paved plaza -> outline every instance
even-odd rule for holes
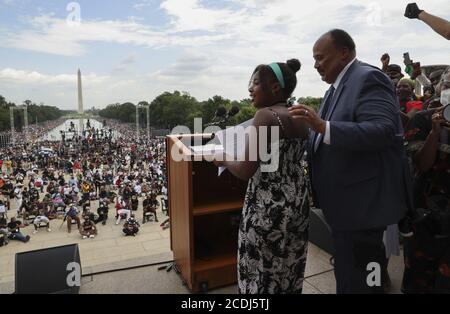
[[[32,237],[28,243],[10,240],[8,245],[0,248],[0,283],[14,281],[14,273],[15,253],[77,243],[79,244],[83,273],[105,268],[101,265],[127,260],[166,253],[170,253],[170,229],[163,230],[160,223],[168,218],[159,208],[157,212],[159,222],[148,222],[141,225],[139,233],[136,237],[125,237],[122,231],[123,220],[119,225],[115,225],[113,204],[110,204],[109,217],[106,225],[97,224],[98,234],[94,239],[83,239],[77,229],[76,224],[72,226],[72,232],[68,234],[66,221],[61,227],[63,219],[55,219],[50,221],[51,233],[44,228],[40,228],[37,234],[33,234],[34,229],[33,224],[21,229],[22,234]],[[140,198],[140,205],[135,214],[138,221],[142,222],[142,198]],[[9,218],[15,215],[15,203],[13,200],[11,206],[12,210],[8,212]],[[91,201],[91,211],[95,212],[98,207],[98,201]]]
[[[0,248],[0,294],[14,293],[14,263],[15,253],[73,243],[79,244],[83,273],[82,285],[80,290],[81,294],[102,293],[141,293],[156,294],[160,293],[175,294],[191,293],[183,284],[179,276],[173,271],[158,270],[159,263],[172,261],[173,257],[170,247],[170,229],[162,230],[158,223],[151,222],[144,225],[137,237],[124,237],[119,226],[108,224],[104,226],[99,225],[99,235],[94,239],[81,240],[80,236],[75,232],[68,234],[65,229],[57,230],[47,233],[44,229],[32,237],[28,244],[12,241],[8,246]],[[311,243],[309,243],[304,294],[335,294],[335,283],[333,267],[330,263],[330,255]],[[400,293],[401,280],[403,272],[403,258],[394,256],[390,261],[389,268],[392,284],[391,293]],[[237,293],[237,286],[233,285],[210,291],[210,293]],[[139,267],[137,266],[158,264],[153,266]],[[29,226],[26,231],[31,230]],[[119,271],[113,270],[126,269]]]
[[[136,237],[125,237],[122,231],[123,219],[119,226],[115,224],[115,209],[111,203],[107,225],[97,224],[99,234],[93,239],[82,239],[75,225],[72,226],[72,232],[68,234],[66,221],[62,226],[62,219],[55,219],[50,221],[51,233],[44,228],[39,229],[38,233],[33,234],[34,228],[32,224],[21,229],[22,234],[31,236],[30,242],[9,241],[8,245],[0,248],[0,294],[14,293],[15,267],[15,253],[29,251],[76,243],[79,245],[83,276],[81,293],[189,293],[188,289],[183,285],[179,276],[174,272],[158,271],[160,263],[173,261],[173,255],[170,249],[170,229],[164,229],[159,225],[168,218],[159,207],[157,213],[159,222],[151,221],[141,225],[139,233]],[[335,294],[335,280],[329,254],[311,243],[309,245],[305,280],[303,294]],[[390,260],[389,268],[392,284],[391,293],[400,293],[401,280],[403,272],[403,258],[394,256]],[[211,293],[237,293],[237,286],[233,285],[211,291]],[[142,197],[139,197],[139,208],[135,213],[135,217],[142,222]],[[8,213],[9,218],[15,215],[16,203],[12,199],[11,209]],[[98,201],[91,201],[91,211],[95,213],[98,206]]]

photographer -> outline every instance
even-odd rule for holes
[[[16,218],[12,217],[10,222],[7,226],[8,229],[10,233],[9,235],[9,239],[13,240],[17,240],[22,242],[25,243],[29,241],[30,240],[30,236],[29,235],[25,236],[20,232],[20,228],[23,228],[27,226],[20,221],[16,220]]]
[[[105,225],[108,218],[108,213],[109,209],[107,204],[106,201],[102,201],[104,202],[100,202],[99,207],[97,210],[98,216],[97,220],[95,222],[96,224],[100,222],[102,222],[102,225]]]
[[[443,106],[418,113],[410,122],[406,137],[415,167],[414,191],[416,214],[412,217],[413,237],[404,238],[405,269],[402,287],[403,293],[450,293],[450,276],[449,272],[450,264],[450,147],[450,122],[443,117]],[[446,90],[450,90],[450,82],[445,79],[440,84],[440,94],[447,95]]]
[[[138,233],[140,225],[139,224],[135,219],[134,217],[131,217],[127,219],[124,225],[123,231],[126,236],[136,236],[137,232]]]
[[[156,198],[156,195],[153,193],[148,193],[146,197],[143,202],[143,223],[150,220],[151,214],[153,214],[155,218],[155,222],[158,222],[156,210],[159,205],[159,203]]]

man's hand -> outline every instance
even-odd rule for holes
[[[326,129],[326,122],[320,118],[313,108],[307,106],[302,104],[298,104],[289,108],[289,112],[294,120],[304,121],[309,127],[317,133],[325,134]]]
[[[405,13],[405,17],[409,18],[410,19],[418,19],[421,12],[423,12],[423,10],[420,10],[416,3],[409,3],[406,8]]]

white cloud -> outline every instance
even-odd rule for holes
[[[143,0],[133,5],[133,8],[137,10],[142,10],[153,5],[154,1],[150,0]]]
[[[199,0],[166,0],[161,3],[160,7],[166,11],[169,16],[173,17],[172,23],[174,32],[183,32],[200,30],[207,31],[217,31],[223,26],[229,26],[238,23],[244,22],[246,17],[245,10],[234,11],[227,9],[208,9],[202,6]]]
[[[247,98],[247,86],[249,77],[255,66],[262,63],[298,58],[303,63],[295,96],[321,96],[327,88],[313,68],[312,47],[316,39],[331,28],[347,29],[356,41],[359,59],[380,66],[379,58],[385,52],[391,53],[393,63],[403,64],[401,58],[404,52],[409,51],[412,58],[425,64],[448,63],[448,42],[434,33],[429,27],[417,20],[408,20],[403,15],[404,9],[409,0],[362,0],[357,2],[350,0],[301,1],[297,0],[226,0],[212,7],[199,0],[163,0],[158,11],[168,16],[169,24],[152,26],[141,19],[105,20],[83,19],[79,26],[69,26],[64,19],[46,15],[31,18],[27,29],[17,32],[0,32],[2,46],[68,56],[81,56],[92,50],[94,43],[111,43],[129,47],[131,53],[103,72],[121,74],[116,77],[107,77],[95,87],[90,95],[98,107],[117,101],[151,99],[164,91],[177,89],[187,91],[200,100],[217,94],[233,99]],[[140,63],[132,52],[142,48],[153,50],[163,48],[177,50],[176,60],[160,63],[155,59],[158,69],[146,74],[130,71]],[[4,69],[0,74],[5,76],[2,81],[17,84],[29,84],[41,80],[56,86],[66,79],[64,74],[53,77],[46,75],[42,78],[31,71],[23,71],[24,83],[14,79],[12,69]],[[426,3],[426,9],[437,14],[443,13],[448,6],[448,0],[437,0]],[[143,0],[134,5],[135,9],[147,8],[153,4],[154,0]]]
[[[115,67],[114,68],[112,72],[116,75],[118,75],[129,74],[129,73],[137,62],[137,55],[134,51],[122,59],[119,64]]]
[[[19,70],[10,68],[0,69],[0,81],[6,81],[11,83],[28,84],[39,84],[43,85],[50,84],[71,84],[77,80],[77,74],[71,74],[49,75],[40,73],[36,71],[29,71]],[[108,79],[108,77],[102,76],[98,76],[91,73],[85,76],[89,84],[98,84],[103,82]]]
[[[158,48],[170,46],[191,46],[200,45],[207,43],[219,42],[230,37],[228,34],[200,34],[188,37],[170,33],[164,30],[155,30],[151,27],[138,22],[133,18],[125,20],[105,20],[101,21],[91,20],[84,20],[78,25],[74,25],[69,23],[65,20],[46,15],[35,17],[30,20],[31,29],[24,30],[16,33],[4,31],[0,33],[4,39],[0,42],[0,46],[9,48],[11,47],[21,49],[67,56],[78,56],[83,55],[88,51],[87,44],[95,42],[115,43],[117,44],[139,46],[151,48]]]
[[[154,77],[158,77],[162,79],[171,78],[175,80],[187,80],[201,76],[207,73],[207,72],[211,67],[213,60],[204,55],[186,54],[178,60],[173,64],[164,69],[157,71],[154,75]]]

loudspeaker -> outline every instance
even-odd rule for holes
[[[311,208],[310,222],[309,235],[309,241],[328,253],[333,256],[334,254],[334,246],[333,241],[331,235],[331,228],[327,223],[321,209]]]
[[[15,263],[15,294],[74,294],[79,292],[81,277],[82,276],[79,250],[77,244],[68,245],[19,253],[16,254]]]

